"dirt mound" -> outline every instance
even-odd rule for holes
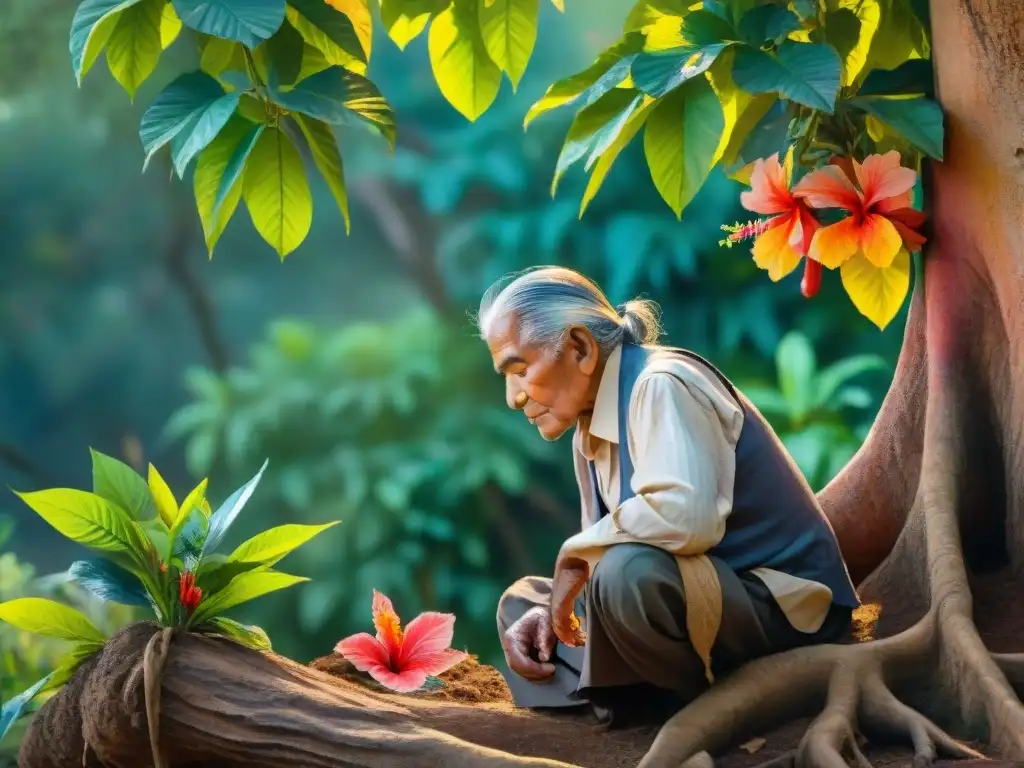
[[[445,685],[414,694],[419,698],[468,704],[499,703],[512,704],[512,697],[504,678],[499,671],[491,666],[480,664],[476,655],[465,660],[438,677]],[[367,674],[360,672],[340,654],[334,653],[312,661],[310,667],[349,681],[369,686],[383,691]]]

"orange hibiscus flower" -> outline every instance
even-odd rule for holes
[[[741,203],[747,210],[772,217],[752,224],[734,233],[729,239],[736,241],[752,236],[756,236],[752,251],[755,264],[768,272],[769,278],[777,282],[792,272],[803,258],[808,257],[814,235],[820,226],[815,216],[799,194],[802,182],[792,192],[790,188],[792,172],[790,159],[781,165],[777,153],[770,158],[756,160],[751,176],[751,189],[741,194]],[[806,297],[814,295],[820,284],[820,265],[808,258],[801,289]]]
[[[831,208],[846,210],[850,215],[837,223],[818,229],[811,242],[809,257],[834,270],[859,252],[876,268],[888,268],[901,250],[917,251],[926,240],[917,230],[924,222],[925,215],[911,208],[912,191],[917,175],[915,171],[901,166],[899,153],[894,150],[882,155],[869,155],[862,165],[854,160],[842,159],[827,167],[810,173],[800,183],[794,193],[816,209]]]

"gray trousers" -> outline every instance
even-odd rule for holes
[[[557,670],[553,678],[540,683],[524,680],[504,666],[503,671],[517,706],[531,708],[580,706],[597,697],[605,701],[607,690],[646,685],[672,692],[684,705],[708,687],[703,664],[687,637],[685,594],[675,557],[660,549],[638,544],[620,544],[609,548],[595,568],[583,596],[577,601],[576,613],[583,618],[588,640],[583,648],[569,648],[558,642],[553,661]],[[718,558],[711,557],[722,587],[723,613],[720,629],[712,650],[712,669],[717,680],[750,660],[808,644],[836,642],[849,633],[852,609],[833,605],[820,631],[809,635],[793,628],[763,582],[751,573],[735,573]],[[532,607],[550,605],[551,579],[530,576],[518,581],[500,598],[497,615],[498,631],[502,633]]]

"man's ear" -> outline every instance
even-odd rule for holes
[[[596,370],[599,359],[599,348],[595,338],[587,327],[577,326],[570,329],[568,335],[568,348],[583,373],[590,375]]]

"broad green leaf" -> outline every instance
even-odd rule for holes
[[[742,47],[737,50],[732,76],[738,86],[752,94],[777,93],[800,104],[829,113],[833,113],[841,79],[841,63],[835,50],[830,45],[785,41],[779,46],[775,55],[749,47]]]
[[[655,186],[678,218],[705,181],[714,163],[724,128],[724,115],[718,97],[705,77],[698,77],[689,81],[659,101],[646,123],[644,138],[645,153]]]
[[[777,42],[791,33],[800,29],[802,25],[798,16],[787,8],[781,6],[769,4],[755,7],[743,15],[738,25],[738,30],[743,40],[754,47],[761,47],[766,41]]]
[[[74,489],[55,488],[41,491],[17,494],[22,500],[61,534],[72,540],[97,550],[116,553],[127,552],[141,558],[149,549],[148,543],[138,524],[129,517],[127,513],[95,494]]]
[[[328,124],[313,118],[294,113],[293,116],[305,138],[314,161],[336,201],[346,224],[346,233],[350,233],[351,225],[343,167],[342,157],[332,129]]]
[[[142,0],[84,0],[78,7],[72,20],[69,46],[73,67],[79,84],[107,43],[116,26],[118,14]]]
[[[13,725],[22,715],[29,704],[47,685],[54,674],[52,673],[38,681],[24,691],[5,701],[0,709],[0,742],[7,734]]]
[[[369,0],[326,0],[326,2],[349,18],[356,32],[357,37],[363,50],[366,62],[370,60],[372,49],[372,13],[369,6]]]
[[[225,94],[224,88],[210,75],[197,71],[182,75],[161,91],[142,117],[140,135],[146,154],[144,170],[155,153],[188,127],[194,132],[200,128],[198,122],[202,121],[205,125],[197,140],[204,138],[210,126],[216,123],[223,114],[227,101],[232,100],[237,106],[239,93]],[[212,111],[211,119],[202,120],[206,113]]]
[[[507,73],[515,91],[525,71],[533,51],[537,35],[539,0],[496,0],[480,10],[480,25],[484,42],[492,61]]]
[[[167,526],[172,525],[177,516],[178,504],[171,490],[154,465],[149,464],[148,471],[148,489],[160,517]]]
[[[266,460],[258,472],[246,483],[230,495],[211,517],[209,535],[206,542],[205,552],[213,552],[222,540],[227,531],[250,498],[270,461]]]
[[[716,155],[715,164],[720,162],[727,170],[738,161],[741,152],[753,130],[777,101],[777,97],[773,94],[751,95],[736,86],[731,74],[735,48],[720,56],[715,65],[709,69],[708,78],[722,106],[724,121],[723,133]],[[785,134],[788,126],[784,124],[783,129]]]
[[[163,9],[161,15],[160,33],[161,41],[161,47],[165,50],[173,44],[179,35],[183,26],[170,0],[162,0],[163,4]]]
[[[93,493],[118,506],[136,520],[148,520],[157,516],[157,509],[147,484],[132,468],[120,461],[90,448],[92,463]]]
[[[878,95],[883,96],[908,95],[923,95],[931,98],[934,93],[934,76],[931,62],[923,59],[912,59],[891,70],[876,69],[868,73],[857,93],[858,96]]]
[[[106,55],[108,66],[113,76],[133,100],[138,88],[155,69],[163,49],[161,35],[164,0],[142,0],[119,14],[106,46]]]
[[[213,555],[204,555],[196,571],[196,583],[203,590],[204,594],[211,595],[223,590],[232,580],[243,573],[262,567],[261,563],[239,562],[229,562],[226,556],[215,554]]]
[[[254,536],[239,546],[228,558],[228,562],[252,562],[271,566],[309,540],[337,524],[337,521],[321,525],[287,524],[275,527]]]
[[[285,0],[171,0],[179,17],[184,25],[202,33],[242,43],[251,49],[256,47],[275,33],[285,18]]]
[[[381,20],[391,39],[400,50],[404,50],[408,43],[423,32],[431,18],[445,9],[451,0],[381,0],[380,4]]]
[[[237,147],[260,127],[235,114],[207,148],[200,153],[194,175],[194,191],[208,252],[212,256],[216,243],[235,211],[242,195],[242,183],[236,179],[227,190],[218,209],[216,205],[222,180]],[[178,510],[175,505],[174,514],[168,524],[173,524]]]
[[[215,100],[203,111],[191,119],[188,125],[176,135],[172,141],[172,155],[174,166],[179,178],[183,177],[185,171],[191,160],[210,144],[234,114],[240,102],[241,90],[226,94]]]
[[[68,570],[68,576],[93,595],[103,600],[133,606],[150,607],[150,601],[143,585],[136,575],[105,558],[75,561]]]
[[[222,206],[234,196],[234,201],[231,205],[231,211],[235,208],[242,190],[241,183],[249,157],[266,128],[265,124],[261,123],[253,126],[241,139],[236,145],[225,167],[218,183],[212,211],[210,216],[211,220],[219,219]],[[205,496],[202,500],[204,510],[209,516],[209,506]]]
[[[102,649],[104,644],[90,641],[76,644],[63,656],[46,683],[40,692],[45,693],[57,690],[65,684],[86,661],[94,656]]]
[[[452,106],[470,121],[474,121],[488,109],[497,97],[501,81],[501,69],[490,57],[481,34],[478,2],[455,2],[433,19],[428,36],[428,50],[433,72],[441,93]]]
[[[718,15],[706,10],[695,10],[686,15],[682,20],[681,34],[686,43],[694,47],[702,47],[729,42],[735,42],[739,40],[739,34],[733,25]]]
[[[842,80],[844,86],[852,85],[858,80],[865,66],[874,36],[878,28],[880,10],[876,0],[840,0],[839,7],[829,10],[825,17],[825,41],[834,47],[842,60],[843,75]]]
[[[927,32],[906,0],[873,0],[880,8],[880,18],[877,30],[874,35],[865,66],[864,71],[876,69],[894,69],[909,59],[928,58],[931,53]]]
[[[692,0],[637,0],[627,16],[623,26],[623,33],[637,32],[656,24],[664,17],[677,17],[681,19],[687,15],[695,4]]]
[[[903,98],[887,98],[879,96],[865,96],[851,99],[846,102],[849,106],[863,111],[877,119],[922,152],[937,160],[943,160],[944,137],[943,114],[941,107],[935,102],[925,97]]]
[[[193,626],[200,625],[225,612],[232,608],[267,594],[307,581],[309,579],[274,571],[264,566],[239,575],[222,590],[210,596],[201,603],[189,622]]]
[[[269,638],[259,626],[245,625],[226,617],[218,616],[198,628],[198,631],[224,636],[246,647],[263,652],[268,652],[272,650]]]
[[[574,102],[578,99],[583,99],[582,107],[587,107],[610,90],[623,82],[629,75],[634,55],[642,49],[644,36],[635,32],[628,34],[621,40],[603,53],[585,70],[555,83],[548,87],[543,97],[530,107],[524,120],[524,130],[538,116],[548,111]]]
[[[289,89],[279,89],[272,81],[270,85],[273,100],[290,111],[307,115],[334,125],[350,124],[356,121],[369,125],[388,140],[392,149],[396,139],[394,114],[391,107],[374,84],[365,77],[341,67],[332,67],[306,79]]]
[[[827,405],[841,388],[854,378],[868,372],[886,370],[887,366],[885,360],[877,355],[855,355],[838,361],[822,370],[816,378],[814,402],[814,407],[823,407]]]
[[[629,144],[646,121],[652,109],[657,102],[652,97],[645,97],[639,109],[632,113],[619,133],[600,156],[595,163],[583,195],[578,215],[581,219],[587,207],[596,195],[621,151]]]
[[[352,19],[347,15],[332,8],[323,0],[291,0],[287,12],[287,18],[308,44],[319,50],[329,63],[346,67],[361,74],[365,73],[368,56],[362,44]]]
[[[799,421],[808,414],[812,406],[814,380],[817,369],[817,364],[814,350],[806,336],[796,331],[791,331],[781,340],[776,351],[776,364],[781,392],[789,406],[791,418]]]
[[[81,642],[97,642],[102,644],[106,639],[105,635],[80,611],[52,600],[32,597],[25,597],[0,603],[0,620],[5,622],[23,631],[66,640]]]
[[[140,527],[143,533],[148,539],[152,545],[159,560],[166,563],[170,560],[171,551],[170,544],[170,530],[161,517],[140,523]]]
[[[551,195],[555,195],[559,181],[567,169],[589,154],[586,169],[590,168],[604,151],[609,148],[645,97],[634,89],[617,88],[611,90],[595,102],[579,111],[570,127],[556,163],[556,168],[551,186]]]
[[[687,47],[655,52],[645,52],[636,56],[632,63],[630,70],[634,87],[652,97],[659,98],[670,92],[683,83],[703,73],[713,65],[718,57],[730,44],[718,43],[700,47]]]
[[[184,570],[193,572],[198,565],[210,527],[210,522],[206,515],[198,508],[193,508],[189,513],[179,519],[171,529],[170,536],[172,543],[172,558],[181,561]]]
[[[184,500],[177,512],[176,521],[190,513],[194,508],[206,513],[209,518],[209,506],[206,500],[206,491],[208,484],[208,478],[203,478]]]
[[[215,77],[230,67],[235,56],[241,47],[239,43],[233,41],[215,37],[200,35],[201,45],[200,67],[203,72]]]
[[[841,265],[840,272],[842,283],[853,304],[858,310],[882,331],[898,313],[903,304],[909,290],[910,280],[910,258],[906,249],[901,249],[890,266],[883,268],[876,267],[859,253],[850,258]]]

